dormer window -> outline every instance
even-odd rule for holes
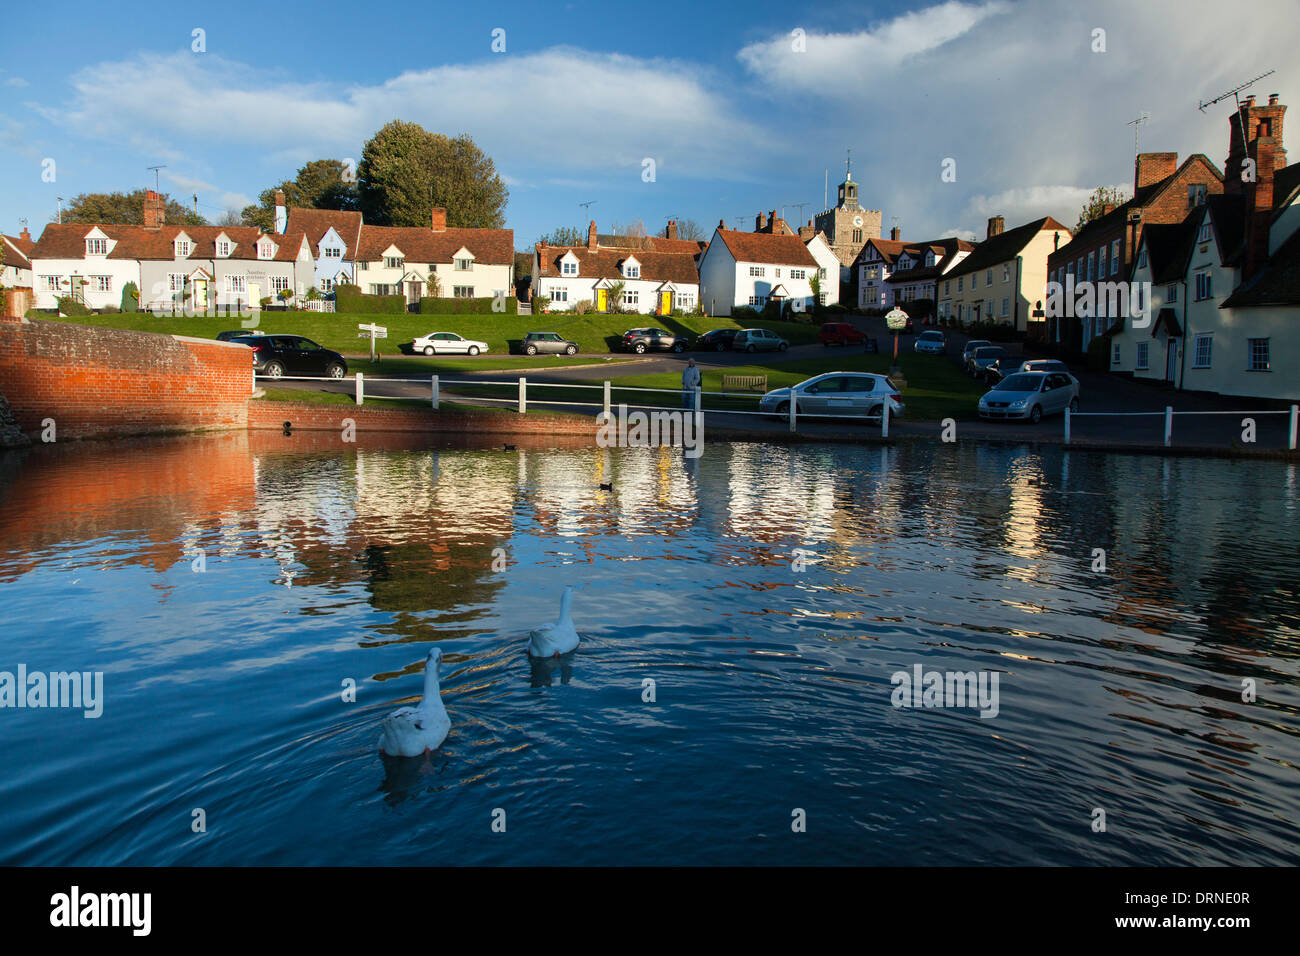
[[[456,271],[471,271],[473,264],[473,260],[468,258],[458,258],[454,260]]]
[[[402,269],[404,266],[404,257],[400,256],[384,256],[384,262],[385,268],[392,269]]]
[[[1212,227],[1209,221],[1203,223],[1200,229],[1197,242],[1201,243],[1206,243],[1211,240],[1212,232]]]
[[[178,239],[175,243],[175,253],[177,257],[182,258],[188,257],[191,252],[191,244],[188,240],[182,239]]]
[[[1144,246],[1140,251],[1138,256],[1137,267],[1140,268],[1147,268],[1147,251]]]
[[[560,267],[561,275],[566,276],[577,276],[579,272],[579,264],[576,257],[569,253],[560,261]]]
[[[336,259],[341,258],[341,249],[337,247],[324,247],[322,250],[322,258],[334,258]]]
[[[639,264],[631,263],[625,264],[624,274],[626,278],[640,278],[640,269]]]
[[[107,240],[102,238],[86,239],[86,251],[87,255],[107,255]]]
[[[273,259],[275,251],[274,245],[269,242],[260,242],[258,245],[258,259]]]
[[[228,257],[231,252],[231,243],[227,240],[219,240],[216,244],[216,253],[218,257]]]
[[[926,256],[925,263],[926,267],[930,267],[934,266],[935,262],[935,257],[933,252],[929,252]]]

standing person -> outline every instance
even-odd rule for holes
[[[683,408],[693,409],[695,390],[701,383],[701,373],[693,357],[688,360],[687,365],[682,374],[682,394]]]

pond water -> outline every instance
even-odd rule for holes
[[[102,671],[102,715],[71,708],[0,708],[0,864],[1296,864],[1300,813],[1300,553],[1294,465],[1090,454],[1012,446],[709,445],[698,461],[662,449],[428,447],[415,442],[342,445],[329,435],[243,434],[57,445],[0,458],[0,584],[9,621],[0,638],[0,672]],[[432,643],[444,650],[443,693],[453,726],[444,746],[420,759],[386,760],[377,751],[380,718],[421,694],[421,666]],[[894,707],[896,674],[996,673],[996,706]],[[572,657],[537,665],[525,655],[528,630],[555,617],[566,584],[583,643]]]

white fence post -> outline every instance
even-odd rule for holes
[[[519,382],[518,407],[518,412],[522,414],[526,413],[527,408],[526,391],[526,377],[520,377]]]
[[[881,438],[887,438],[889,434],[890,406],[888,398],[881,407]]]
[[[439,410],[440,394],[439,377],[436,375],[431,375],[431,404],[433,410]]]
[[[364,378],[363,373],[357,372],[355,376],[355,405],[364,405]]]
[[[1290,406],[1289,427],[1289,449],[1293,451],[1297,449],[1297,438],[1298,424],[1300,424],[1300,406],[1294,404]]]
[[[1164,445],[1167,447],[1171,445],[1172,436],[1173,410],[1172,406],[1166,406],[1165,413]]]
[[[603,421],[608,422],[611,418],[611,390],[612,388],[610,380],[605,380],[603,384],[604,385],[603,398]]]
[[[693,410],[697,415],[702,414],[702,385],[696,385],[694,391],[694,408]]]
[[[789,412],[788,420],[789,422],[789,431],[793,433],[797,431],[797,393],[792,389],[790,393]]]
[[[1064,419],[1064,444],[1067,445],[1070,443],[1071,435],[1071,410],[1068,405],[1065,410]]]

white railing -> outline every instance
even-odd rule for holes
[[[1070,445],[1072,433],[1072,418],[1081,416],[1096,417],[1163,417],[1164,421],[1163,445],[1169,448],[1172,444],[1174,416],[1216,415],[1225,416],[1240,416],[1244,419],[1267,415],[1289,415],[1288,440],[1288,450],[1297,450],[1298,425],[1300,427],[1300,405],[1292,404],[1289,409],[1230,411],[1209,410],[1205,411],[1175,411],[1172,406],[1166,406],[1163,411],[1136,412],[1072,412],[1067,406],[1064,417],[1064,444]]]

